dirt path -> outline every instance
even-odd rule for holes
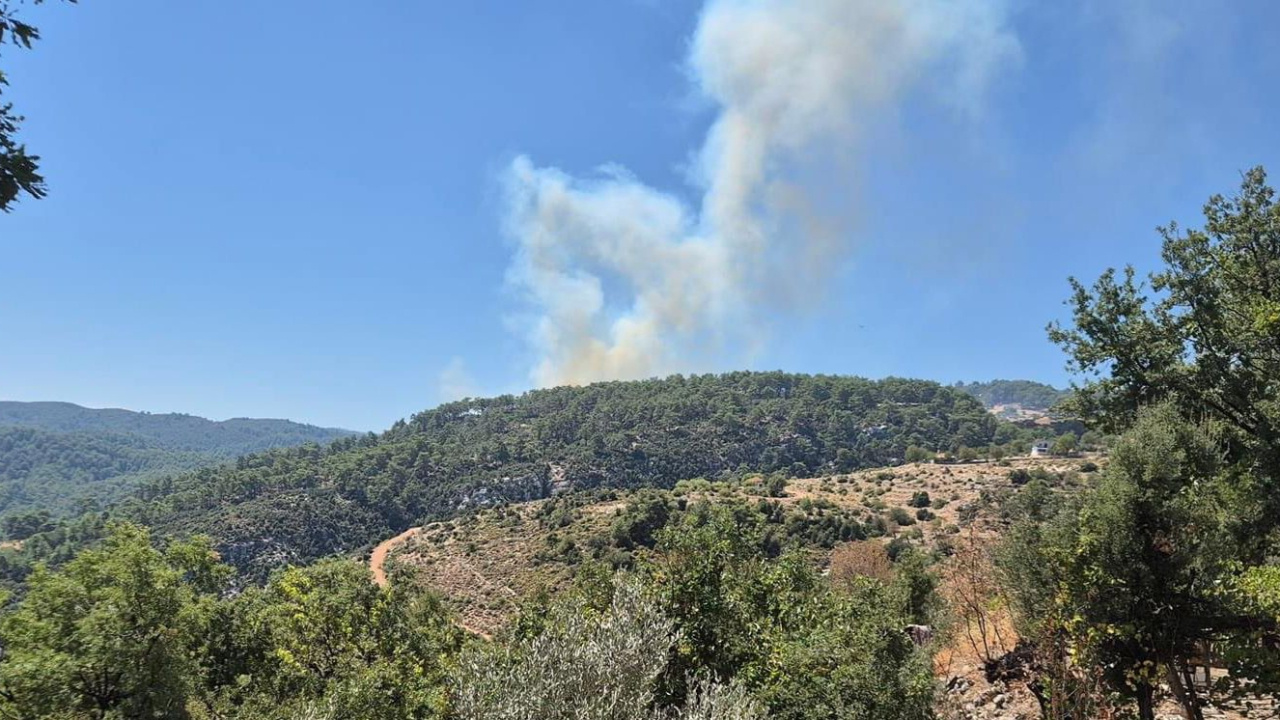
[[[385,564],[388,556],[395,546],[419,534],[424,528],[414,527],[377,545],[372,552],[370,559],[370,566],[373,576],[373,581],[382,588],[388,584],[388,579],[385,572]],[[479,636],[486,640],[491,640],[493,635],[483,630],[472,626],[464,621],[460,621],[459,626],[469,633]],[[477,581],[485,585],[494,586],[478,570],[468,564],[467,568]],[[502,584],[501,588],[515,597],[515,591]]]
[[[370,568],[373,574],[374,583],[385,588],[388,582],[384,568],[387,557],[392,549],[400,543],[416,535],[421,531],[422,527],[414,527],[377,545],[372,552],[370,560]]]

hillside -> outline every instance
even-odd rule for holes
[[[115,512],[169,533],[205,533],[216,539],[225,559],[259,577],[283,562],[300,562],[335,553],[349,553],[423,522],[450,518],[469,509],[545,497],[566,491],[596,488],[670,487],[689,478],[727,479],[753,473],[811,476],[900,462],[910,446],[946,451],[960,446],[984,447],[994,440],[999,423],[967,394],[925,381],[743,372],[539,390],[520,395],[451,403],[416,415],[381,435],[344,438],[329,446],[278,450],[245,457],[230,465],[148,484]]]
[[[157,415],[120,410],[95,410],[67,403],[34,403],[0,402],[0,516],[36,509],[58,516],[117,501],[135,490],[145,480],[217,464],[246,453],[307,443],[325,443],[352,433],[278,420],[239,419],[216,422],[188,415],[172,414]]]
[[[1086,458],[1016,458],[1001,461],[948,464],[917,463],[777,482],[777,477],[762,476],[719,482],[685,481],[668,491],[586,491],[494,509],[413,529],[379,544],[369,564],[380,583],[421,584],[438,592],[469,633],[495,639],[528,620],[530,612],[553,598],[569,594],[611,570],[664,566],[665,533],[688,525],[691,518],[728,511],[749,537],[759,538],[761,556],[773,559],[795,548],[836,587],[864,577],[891,584],[921,558],[928,558],[939,594],[957,613],[933,629],[933,671],[938,684],[948,689],[937,703],[938,718],[1030,718],[1038,710],[1034,693],[1023,681],[989,678],[985,661],[992,655],[1012,658],[1019,639],[1006,608],[986,597],[982,616],[974,617],[963,605],[978,586],[985,588],[990,568],[981,558],[1028,507],[1044,506],[1047,497],[1072,498],[1097,482],[1097,470],[1107,458],[1093,456]]]
[[[1028,410],[1048,410],[1071,395],[1070,391],[1060,390],[1044,383],[1024,380],[994,380],[989,382],[956,383],[954,387],[977,398],[988,408],[1006,405],[1015,405]]]
[[[22,427],[0,427],[0,514],[36,509],[59,515],[89,508],[124,497],[143,480],[158,474],[183,472],[218,461],[201,453],[168,451],[154,446],[138,436],[112,433],[73,432],[54,432]]]
[[[527,603],[544,593],[556,594],[568,588],[584,563],[603,563],[614,569],[630,567],[651,552],[663,529],[683,514],[699,512],[706,505],[726,506],[763,527],[764,554],[774,556],[790,545],[808,549],[818,565],[829,566],[832,549],[871,539],[888,545],[891,555],[910,545],[948,553],[962,532],[985,534],[999,526],[1001,508],[1022,487],[1012,479],[1024,471],[1063,491],[1088,483],[1091,474],[1079,472],[1085,461],[1067,458],[1042,459],[1020,458],[1002,463],[913,464],[819,477],[795,478],[780,484],[762,476],[721,482],[683,481],[671,490],[587,491],[482,511],[453,521],[435,522],[396,537],[381,545],[370,563],[376,577],[408,571],[441,593],[470,631],[493,635]]]

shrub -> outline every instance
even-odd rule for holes
[[[928,507],[931,503],[931,499],[929,493],[926,491],[916,491],[913,495],[909,503],[910,507],[921,508]]]
[[[829,577],[835,582],[848,582],[860,576],[888,582],[893,578],[893,569],[891,561],[882,543],[874,541],[858,541],[844,544],[836,548],[831,555]]]
[[[668,521],[670,514],[666,499],[661,493],[643,489],[614,522],[611,529],[613,541],[618,547],[628,550],[638,547],[652,547],[655,541],[655,535]]]
[[[905,458],[908,463],[915,463],[926,462],[933,458],[934,454],[927,450],[915,445],[907,447],[905,454]]]
[[[787,481],[782,476],[774,475],[766,479],[764,485],[764,489],[767,496],[776,498],[785,497],[786,493]]]
[[[907,526],[914,525],[916,521],[906,509],[896,505],[890,512],[890,517],[893,522],[900,526]]]
[[[1064,456],[1073,454],[1078,445],[1078,440],[1075,435],[1067,433],[1058,437],[1054,442],[1050,451],[1055,455]]]
[[[665,666],[667,654],[674,639],[674,625],[644,593],[637,583],[623,583],[616,589],[609,613],[603,618],[579,605],[564,605],[554,608],[541,635],[506,647],[483,648],[464,654],[459,660],[453,706],[460,720],[611,718],[622,720],[649,720],[654,696],[654,681]]]
[[[885,547],[886,551],[891,561],[895,562],[906,553],[913,550],[911,543],[907,539],[900,537],[894,537]]]

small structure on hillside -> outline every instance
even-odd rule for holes
[[[1049,440],[1037,440],[1032,446],[1030,453],[1031,457],[1048,457],[1051,453],[1051,446]]]

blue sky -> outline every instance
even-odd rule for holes
[[[174,2],[89,0],[24,10],[45,36],[33,52],[3,54],[29,147],[43,156],[51,196],[0,217],[0,398],[189,412],[210,417],[269,416],[372,431],[463,391],[486,394],[527,389],[545,350],[529,339],[528,324],[552,316],[518,279],[523,240],[511,231],[510,169],[514,157],[569,179],[617,176],[696,210],[704,193],[690,166],[722,111],[686,61],[704,7],[684,0],[478,0],[460,3]],[[1280,168],[1278,4],[1262,0],[1231,2],[975,2],[1006,43],[986,60],[978,90],[952,65],[973,54],[967,37],[892,76],[902,89],[880,98],[837,163],[824,163],[798,184],[840,215],[839,249],[812,278],[788,253],[802,239],[783,232],[765,268],[806,291],[784,301],[754,300],[719,318],[745,323],[751,336],[702,353],[695,332],[661,368],[696,371],[750,368],[957,380],[1022,377],[1065,384],[1061,353],[1045,341],[1044,325],[1062,314],[1068,274],[1091,279],[1106,267],[1130,262],[1147,269],[1158,257],[1157,224],[1196,222],[1207,195],[1231,190],[1252,164]],[[628,290],[605,268],[606,315],[626,313]],[[916,56],[879,49],[868,57],[871,78]],[[720,9],[757,0],[719,0]]]

